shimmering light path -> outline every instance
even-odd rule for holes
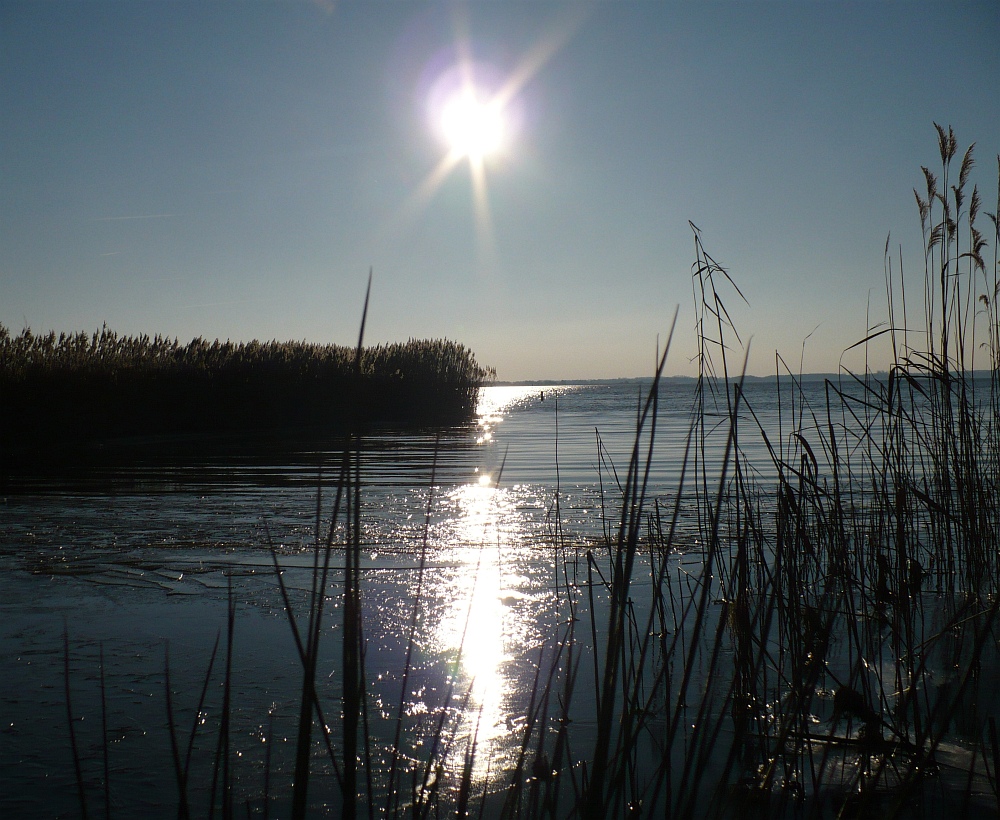
[[[146,773],[172,771],[163,700],[166,643],[179,723],[187,728],[217,632],[225,627],[226,589],[231,579],[237,607],[233,676],[239,695],[233,706],[232,734],[238,785],[249,793],[259,789],[265,749],[269,748],[274,784],[290,778],[301,673],[267,548],[276,548],[300,618],[311,579],[318,482],[322,483],[321,528],[329,524],[337,452],[300,452],[282,463],[250,457],[233,463],[146,464],[103,485],[61,486],[7,497],[0,508],[0,624],[0,661],[8,672],[1,684],[4,732],[17,742],[0,744],[0,760],[8,787],[3,814],[49,814],[76,810],[69,748],[50,739],[65,736],[65,705],[49,693],[62,684],[62,624],[68,626],[74,705],[87,748],[99,748],[99,690],[94,679],[103,646],[112,737],[111,753],[125,813],[157,816],[152,807],[174,806],[175,786],[170,778],[149,779]],[[401,694],[404,700],[402,765],[411,781],[444,725],[451,778],[475,743],[474,778],[502,777],[513,765],[541,653],[565,625],[565,584],[581,567],[571,563],[615,518],[618,476],[624,478],[642,387],[626,385],[495,387],[484,390],[476,424],[437,435],[372,437],[362,450],[363,593],[373,757],[384,774]],[[662,453],[652,476],[655,493],[666,493],[677,474],[691,394],[689,383],[668,388],[662,398]],[[337,552],[318,675],[321,696],[333,714],[340,697],[341,571]],[[191,793],[203,795],[210,784],[215,737],[207,728],[197,741]],[[319,777],[314,788],[317,805],[337,798],[334,781]],[[414,608],[418,625],[405,692],[401,691]],[[202,721],[217,726],[221,705],[214,685]],[[571,546],[560,552],[559,532]]]

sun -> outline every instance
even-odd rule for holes
[[[459,158],[467,157],[473,161],[480,161],[498,151],[502,146],[505,134],[503,113],[497,101],[485,102],[479,99],[474,90],[466,89],[454,93],[445,103],[441,111],[441,131],[451,151]]]
[[[563,47],[590,16],[591,3],[569,3],[565,13],[557,17],[552,28],[519,60],[506,72],[488,61],[475,58],[467,21],[460,12],[453,21],[456,37],[454,45],[434,53],[420,73],[414,97],[423,113],[428,134],[445,145],[445,151],[407,198],[393,222],[392,231],[412,221],[426,208],[451,174],[466,165],[472,190],[476,232],[485,258],[493,258],[493,230],[486,178],[516,164],[522,132],[538,119],[537,101],[526,87],[549,60]]]

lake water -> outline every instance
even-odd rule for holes
[[[107,749],[112,810],[117,816],[174,817],[177,797],[167,720],[166,669],[169,661],[172,710],[182,749],[195,728],[190,787],[196,816],[208,805],[222,704],[227,599],[235,601],[230,742],[234,791],[244,810],[260,815],[267,790],[282,817],[289,793],[302,671],[272,563],[273,546],[298,615],[303,620],[317,534],[331,523],[338,453],[301,449],[278,458],[208,457],[151,463],[66,482],[35,480],[0,499],[0,816],[77,816],[78,804],[64,685],[68,663],[72,716],[91,812],[103,810],[104,754]],[[632,381],[602,384],[485,388],[476,424],[439,433],[371,436],[363,442],[361,465],[362,588],[371,748],[362,766],[378,787],[391,763],[391,739],[402,702],[401,781],[406,789],[426,776],[453,779],[474,736],[473,782],[492,791],[514,771],[539,669],[545,669],[568,625],[566,589],[581,590],[603,564],[603,537],[615,529],[644,387]],[[647,503],[675,503],[691,420],[693,383],[679,380],[661,387]],[[339,718],[343,550],[336,551],[317,675],[319,695],[332,731]],[[785,448],[796,430],[808,435],[812,423],[765,382],[745,386],[755,416],[744,414],[739,425],[763,425],[773,446]],[[693,509],[682,499],[674,569],[681,577],[701,562]],[[316,744],[310,799],[315,811],[339,804],[339,793],[329,759]],[[758,434],[742,442],[764,486],[775,474]],[[454,770],[424,773],[422,766],[435,737],[450,748],[435,751]],[[714,431],[704,455],[713,470],[721,462],[726,432]],[[594,715],[574,715],[581,743],[592,741]],[[223,638],[200,713],[196,709],[219,633]],[[821,382],[806,387],[806,395],[819,409],[825,401]],[[636,596],[651,586],[648,568],[636,574]],[[415,617],[415,642],[407,667],[407,645]]]

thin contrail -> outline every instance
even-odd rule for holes
[[[112,221],[135,220],[149,219],[168,218],[174,216],[174,214],[151,214],[147,215],[117,216],[95,218],[95,221]]]
[[[230,300],[208,302],[188,304],[178,306],[179,309],[187,309],[213,307],[262,303],[272,301],[267,298],[256,298],[254,299]]]

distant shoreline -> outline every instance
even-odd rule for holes
[[[639,385],[649,385],[652,381],[652,377],[627,377],[588,379],[550,379],[528,380],[499,380],[491,382],[486,386],[562,386],[585,385],[617,385],[633,383]],[[661,382],[670,383],[688,383],[693,384],[697,382],[697,377],[681,375],[661,376]],[[802,375],[801,381],[820,381],[844,377],[837,374],[820,373]],[[776,376],[756,376],[748,375],[744,377],[746,382],[760,383],[774,380]],[[780,381],[792,381],[793,377],[786,375],[781,375]],[[873,373],[876,378],[889,374]],[[800,376],[793,379],[799,380]]]
[[[618,385],[632,383],[639,385],[649,385],[652,381],[652,377],[626,377],[587,379],[498,380],[489,382],[486,386],[507,386],[514,387],[541,386],[546,387],[584,385]],[[852,380],[853,375],[846,373],[807,373],[793,376],[788,374],[761,376],[748,374],[742,377],[745,382],[758,384],[778,380],[781,384],[797,382],[806,383]],[[688,383],[695,384],[698,380],[696,376],[672,375],[661,377],[661,383],[676,384]],[[987,370],[977,370],[964,374],[967,379],[988,379],[992,377],[992,372]],[[884,381],[889,379],[889,371],[872,371],[862,378]],[[955,373],[955,377],[960,378],[961,374]],[[733,382],[740,379],[734,376]]]

